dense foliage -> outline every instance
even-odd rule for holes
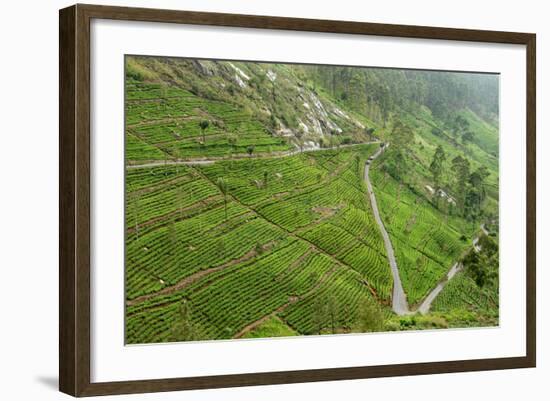
[[[386,123],[392,114],[401,114],[404,110],[413,112],[421,106],[428,107],[436,118],[452,123],[455,118],[456,110],[469,109],[488,120],[495,119],[498,114],[498,76],[490,74],[460,74],[447,72],[395,69],[321,66],[303,66],[304,74],[311,78],[312,82],[320,86],[334,97],[340,99],[347,107]]]

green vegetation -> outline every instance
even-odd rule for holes
[[[294,336],[298,334],[287,325],[279,318],[275,317],[268,318],[268,320],[249,332],[247,332],[242,338],[262,338],[279,337]]]
[[[498,83],[492,76],[378,69],[233,62],[146,57],[126,57],[126,275],[126,342],[143,343],[212,339],[249,338],[498,325],[498,203]],[[369,174],[381,219],[389,235],[409,308],[414,312],[457,261],[464,266],[433,301],[427,315],[396,316],[391,307],[394,278],[388,259],[389,255],[369,198],[364,166],[371,165]],[[491,229],[491,235],[481,235],[480,226]]]
[[[358,163],[375,149],[375,144],[318,155],[301,154],[285,157],[285,164],[278,158],[262,164],[263,171],[255,168],[260,161],[253,159],[230,160],[197,167],[171,166],[149,168],[131,169],[127,177],[128,194],[127,201],[127,296],[130,301],[146,296],[147,300],[128,307],[128,342],[170,341],[173,337],[173,325],[180,325],[181,313],[177,306],[184,300],[191,310],[189,320],[209,338],[225,338],[237,335],[244,326],[283,306],[279,314],[292,329],[301,334],[312,332],[313,325],[309,311],[313,301],[324,294],[332,294],[338,307],[346,308],[345,313],[337,322],[338,330],[351,330],[359,302],[374,301],[373,293],[381,300],[389,300],[392,283],[379,233],[374,224],[369,204],[361,190]],[[145,335],[135,329],[149,321],[152,310],[164,323]],[[174,292],[162,293],[166,288],[177,286],[187,280],[189,284]],[[341,237],[325,234],[322,230],[336,230]],[[306,210],[300,218],[294,218],[294,210]],[[297,180],[301,185],[288,185],[284,180]],[[273,177],[267,186],[261,177]],[[321,181],[308,180],[308,172]],[[164,202],[149,201],[163,195]],[[284,166],[293,166],[287,175]],[[332,170],[337,164],[339,175]],[[227,310],[235,311],[227,317]]]
[[[127,87],[126,109],[127,135],[127,145],[132,153],[127,153],[128,160],[139,161],[162,159],[180,159],[199,158],[207,155],[217,157],[227,157],[233,154],[245,153],[249,147],[253,146],[256,153],[288,150],[289,146],[284,139],[272,137],[266,128],[252,118],[249,112],[236,106],[221,102],[200,98],[183,89],[171,88],[162,93],[162,85],[137,82],[128,82]],[[150,154],[146,150],[151,148],[156,150]],[[201,118],[201,116],[209,116],[207,120]]]
[[[482,235],[477,244],[478,250],[471,250],[463,260],[464,270],[451,282],[444,289],[433,305],[433,311],[455,315],[461,325],[460,314],[464,311],[468,311],[472,316],[468,325],[498,324],[499,291],[498,286],[498,243],[488,235]],[[467,320],[463,315],[461,319]]]

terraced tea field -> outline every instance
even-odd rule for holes
[[[432,305],[432,310],[436,312],[446,312],[454,310],[467,309],[479,309],[488,311],[498,309],[499,300],[498,295],[491,291],[484,291],[480,290],[473,280],[465,274],[461,272],[448,284]]]
[[[338,321],[338,331],[351,331],[357,305],[365,300],[389,305],[392,281],[379,232],[373,220],[361,179],[363,160],[377,148],[376,144],[345,149],[300,154],[283,158],[218,161],[212,165],[196,166],[169,165],[128,170],[127,179],[127,340],[132,343],[173,341],[173,327],[178,318],[179,306],[184,299],[192,311],[192,322],[206,338],[241,337],[256,327],[254,323],[269,316],[286,325],[285,329],[301,334],[315,333],[311,312],[316,299],[330,294],[346,312]],[[226,197],[216,184],[221,178],[227,185]],[[321,329],[328,329],[325,321]]]
[[[164,159],[187,159],[200,158],[206,155],[210,157],[222,157],[237,154],[246,154],[251,145],[254,153],[271,152],[289,150],[289,146],[285,140],[273,136],[258,122],[253,119],[249,113],[226,103],[198,97],[186,90],[161,84],[147,83],[128,81],[126,85],[126,132],[127,160],[133,162]],[[203,129],[200,125],[201,121],[209,121],[209,126]]]

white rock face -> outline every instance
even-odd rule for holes
[[[294,135],[293,131],[286,127],[281,121],[277,120],[279,124],[280,128],[277,130],[277,134],[283,137],[293,137]]]
[[[327,120],[328,125],[330,129],[334,130],[339,134],[343,132],[343,130],[337,125],[330,120]]]
[[[300,94],[300,98],[304,100],[303,104],[306,109],[311,110],[307,115],[308,121],[314,132],[319,135],[324,135],[323,127],[327,127],[329,130],[333,130],[339,133],[343,132],[339,126],[331,120],[326,108],[321,101],[313,92],[309,91],[306,94],[303,89],[299,88]],[[307,101],[307,97],[314,106],[312,108]],[[332,113],[333,106],[329,106]],[[340,112],[345,115],[341,110]]]
[[[328,118],[328,115],[322,103],[317,97],[316,95],[311,92],[309,94],[312,101],[319,114],[325,118]]]
[[[338,108],[336,107],[333,108],[334,113],[341,117],[346,119],[350,119],[348,115],[344,112]]]
[[[303,129],[305,133],[309,133],[309,128],[305,123],[300,120],[299,123],[300,127],[302,127],[302,129]]]
[[[270,79],[273,83],[276,80],[277,76],[278,75],[274,72],[270,70],[268,70],[266,74],[269,80]]]
[[[316,116],[311,113],[307,114],[308,122],[309,122],[315,134],[322,136],[324,135],[320,120],[315,117]]]
[[[332,110],[333,113],[342,118],[344,118],[350,121],[358,127],[364,130],[365,126],[354,118],[350,117],[349,115],[338,108],[336,107],[335,106]]]
[[[318,143],[313,141],[305,141],[303,145],[304,149],[311,150],[315,149],[319,149],[320,147]]]
[[[242,88],[246,88],[248,86],[245,83],[238,74],[235,74],[235,80],[240,87]]]
[[[232,63],[229,63],[230,66],[244,79],[248,81],[251,78],[246,74],[239,68]]]

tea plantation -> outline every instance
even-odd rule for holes
[[[484,288],[470,266],[495,257],[494,253],[474,255],[472,241],[480,236],[480,225],[492,223],[491,235],[498,236],[498,127],[467,107],[456,113],[459,123],[479,133],[469,142],[453,140],[454,130],[424,107],[386,113],[381,98],[374,96],[361,107],[339,92],[339,87],[326,84],[325,72],[310,67],[275,64],[224,62],[162,58],[128,57],[126,61],[125,113],[125,149],[126,171],[125,222],[126,342],[130,344],[239,338],[250,338],[372,331],[474,326],[498,324],[498,285],[493,273]],[[476,209],[467,216],[459,210],[455,172],[449,168],[436,177],[431,158],[438,146],[447,154],[447,162],[462,155],[469,160],[469,172],[478,169],[483,180]],[[386,244],[369,199],[365,173],[367,163],[382,221],[389,236],[411,316],[397,316],[392,309],[393,276]],[[415,320],[414,311],[445,276],[452,265],[464,259],[464,268],[448,283],[431,305],[430,313]],[[395,175],[398,116],[412,131],[401,175]],[[432,187],[445,192],[444,200],[434,199]],[[390,142],[390,150],[373,159],[384,143]],[[466,186],[472,193],[478,184],[471,176]],[[340,79],[354,81],[342,72]]]

